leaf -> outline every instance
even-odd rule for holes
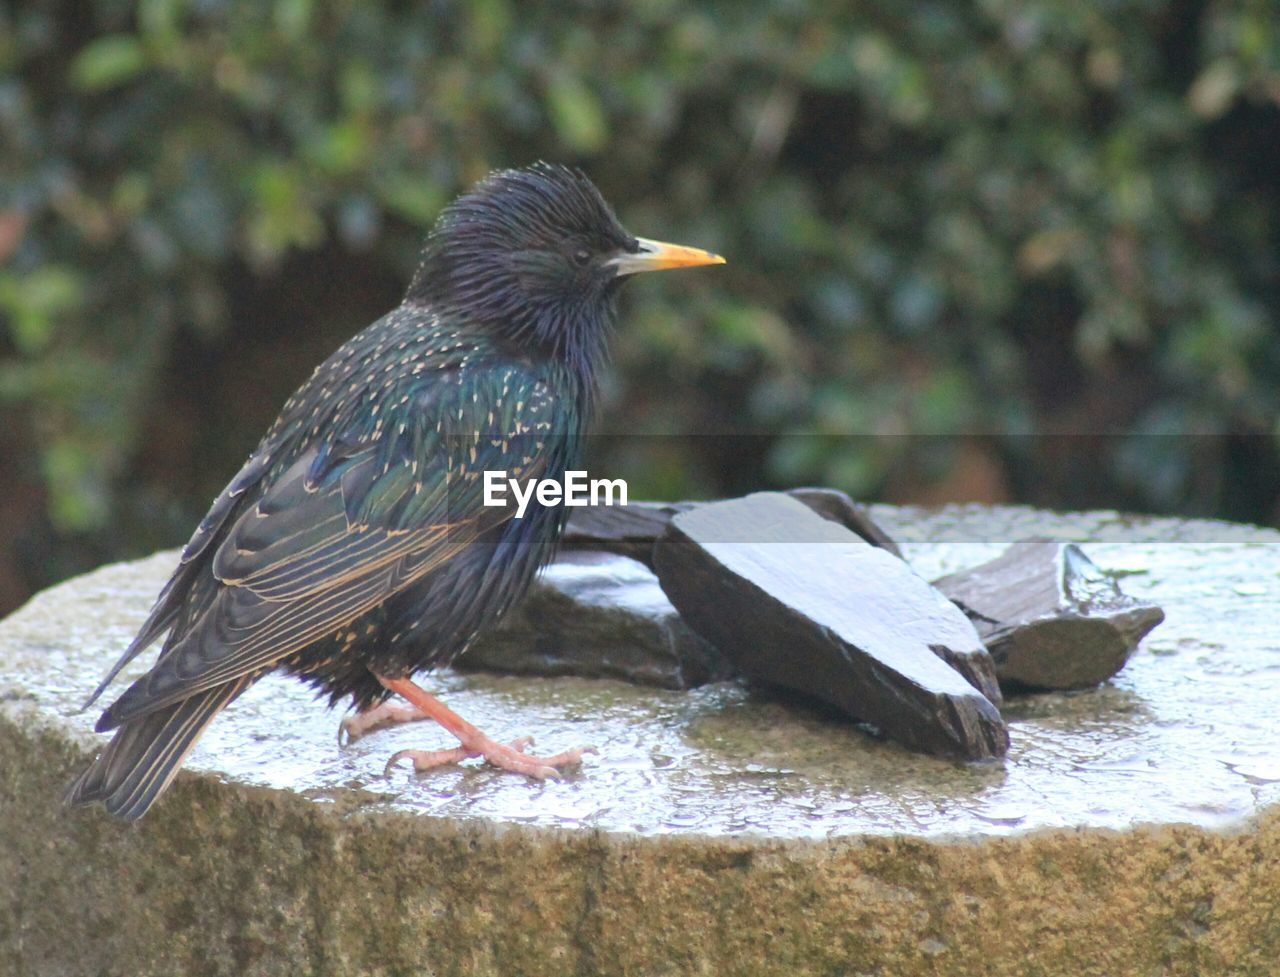
[[[99,461],[91,447],[74,439],[62,438],[51,443],[45,449],[41,461],[49,492],[48,506],[50,519],[58,530],[65,532],[85,531],[102,525],[106,518],[108,510],[105,482]]]
[[[403,173],[381,180],[376,188],[379,199],[389,211],[416,224],[427,226],[437,215],[446,202],[445,194],[441,186],[423,175],[412,175]]]
[[[23,276],[7,274],[0,278],[0,310],[8,315],[12,342],[23,354],[34,355],[47,347],[52,340],[57,322],[63,316],[79,307],[83,298],[81,280],[75,272],[65,266],[52,265],[35,269]]]
[[[593,153],[603,148],[607,140],[607,125],[602,108],[597,98],[577,77],[564,73],[559,73],[552,78],[547,89],[547,107],[551,122],[558,135],[570,149],[584,153]]]
[[[1196,79],[1188,91],[1187,100],[1193,112],[1203,118],[1211,120],[1220,117],[1229,109],[1240,89],[1240,82],[1235,64],[1230,61],[1223,59],[1212,62]]]
[[[252,176],[254,203],[249,222],[250,247],[259,260],[273,260],[291,246],[304,248],[314,247],[324,238],[325,228],[309,192],[310,185],[297,165],[284,160],[268,159],[258,164]]]
[[[150,36],[153,40],[157,38],[173,38],[177,34],[180,21],[188,6],[187,0],[139,0],[137,7],[137,20],[142,33]]]
[[[116,34],[101,37],[93,41],[79,52],[70,66],[70,77],[74,86],[84,91],[100,91],[115,87],[133,78],[145,69],[147,60],[142,45],[133,35]]]
[[[313,12],[313,0],[276,0],[274,7],[274,19],[277,27],[290,42],[297,42],[304,37],[310,25]]]
[[[467,35],[467,41],[479,54],[492,55],[498,52],[502,44],[510,35],[513,12],[507,0],[473,0],[468,6],[470,20]]]

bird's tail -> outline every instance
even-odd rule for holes
[[[205,690],[183,700],[126,721],[103,751],[69,788],[64,797],[65,804],[76,806],[102,801],[108,813],[126,820],[134,820],[142,816],[167,787],[202,732],[212,719],[251,684],[258,675],[246,675],[226,684]]]

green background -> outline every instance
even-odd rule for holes
[[[633,497],[704,496],[815,482],[886,501],[1007,500],[1062,507],[1101,506],[1277,522],[1280,487],[1277,443],[1280,186],[1280,10],[1275,2],[988,0],[976,3],[662,2],[221,2],[214,0],[0,3],[0,610],[50,581],[100,562],[179,543],[299,381],[339,342],[394,305],[412,270],[422,235],[443,203],[492,168],[544,159],[582,165],[637,234],[713,248],[730,258],[728,267],[653,277],[628,287],[599,429],[621,435],[593,444],[592,470],[629,479]]]

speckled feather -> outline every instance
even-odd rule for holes
[[[167,632],[158,661],[104,712],[96,729],[118,731],[106,750],[69,790],[69,803],[103,800],[110,812],[129,818],[141,815],[163,790],[206,723],[251,683],[276,667],[298,675],[335,703],[349,696],[361,707],[387,696],[372,672],[395,678],[450,661],[523,595],[539,567],[551,559],[565,510],[532,504],[524,516],[482,504],[484,470],[505,469],[513,477],[556,477],[579,464],[579,441],[592,409],[595,381],[613,316],[615,277],[577,268],[569,256],[586,247],[594,254],[636,247],[590,182],[578,172],[543,165],[494,175],[446,209],[429,239],[405,303],[341,346],[300,388],[196,530],[140,633],[89,700],[96,699],[125,664]]]

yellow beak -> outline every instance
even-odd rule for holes
[[[625,252],[607,262],[614,267],[618,276],[628,275],[640,272],[707,265],[724,264],[726,260],[720,256],[700,249],[644,239],[638,239],[639,251],[634,253]]]

